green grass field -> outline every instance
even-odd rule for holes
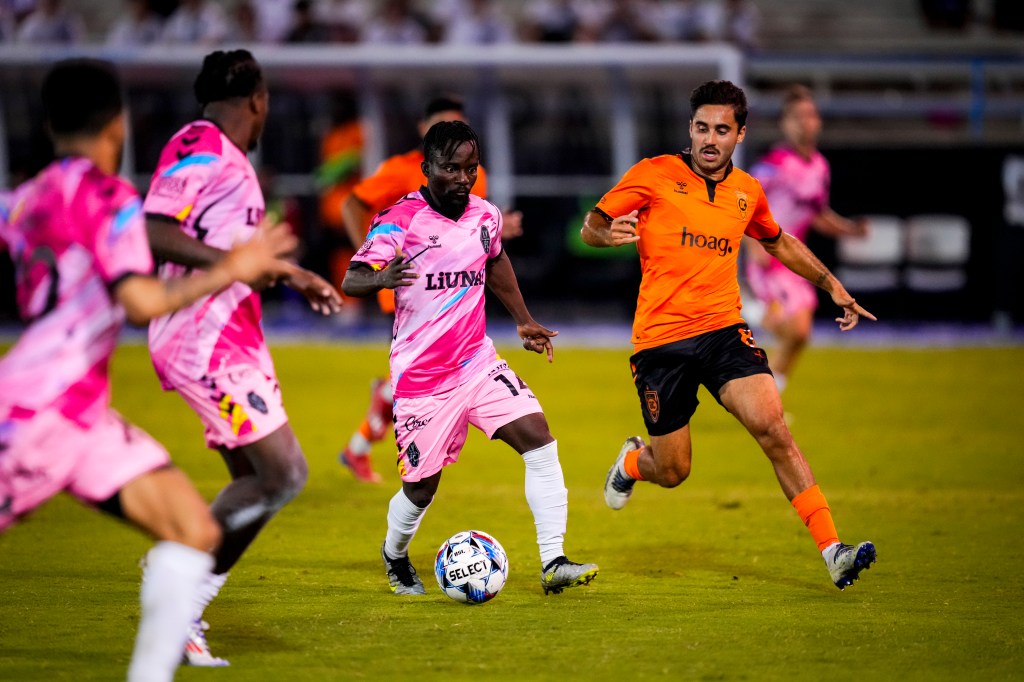
[[[179,680],[636,680],[1020,680],[1024,663],[1024,550],[1018,536],[1024,523],[1024,458],[1021,445],[1024,368],[1019,349],[891,350],[812,349],[784,397],[794,433],[811,462],[845,541],[874,540],[880,553],[877,565],[843,593],[833,587],[815,546],[773,479],[771,468],[750,437],[705,393],[693,424],[695,454],[692,477],[675,491],[641,485],[625,511],[608,511],[600,493],[606,471],[624,437],[643,430],[626,363],[627,351],[559,349],[553,366],[514,348],[506,355],[539,396],[557,438],[570,496],[568,550],[570,557],[600,563],[601,575],[590,586],[547,597],[542,594],[532,520],[523,496],[523,465],[508,447],[473,434],[458,465],[449,469],[410,553],[429,587],[425,599],[401,599],[389,593],[378,553],[389,499],[398,486],[390,443],[374,450],[385,485],[360,485],[336,463],[335,453],[362,416],[371,377],[385,366],[383,348],[292,346],[274,349],[288,411],[310,463],[311,478],[303,494],[280,514],[242,560],[207,613],[213,650],[233,662],[226,670],[181,669]],[[61,496],[0,539],[0,680],[112,680],[124,677],[137,621],[138,562],[150,543],[138,534]],[[177,396],[160,392],[143,347],[120,349],[114,363],[115,406],[162,442],[210,499],[227,480],[218,455],[204,450],[199,422]],[[455,604],[440,593],[432,579],[432,554],[448,535],[475,526],[495,534],[511,556],[510,581],[497,599],[478,608]]]

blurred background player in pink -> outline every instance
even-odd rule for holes
[[[189,277],[160,280],[150,276],[153,266],[140,199],[134,188],[117,176],[126,129],[120,81],[110,64],[89,60],[68,60],[54,66],[43,81],[42,100],[57,159],[0,205],[0,235],[18,264],[17,299],[27,327],[14,347],[0,360],[0,533],[60,491],[127,521],[158,541],[146,556],[148,578],[141,590],[141,615],[128,681],[169,682],[180,662],[196,594],[215,562],[212,554],[221,542],[221,531],[204,500],[181,471],[173,467],[165,449],[111,408],[109,363],[125,318],[136,324],[176,310],[229,285],[275,274],[282,267],[277,255],[295,248],[296,240],[284,229],[263,230],[246,244],[232,248],[215,266]]]
[[[822,122],[810,90],[802,85],[794,85],[785,92],[779,125],[784,139],[751,169],[751,174],[760,181],[779,226],[804,243],[811,228],[832,237],[862,236],[866,234],[866,223],[843,218],[829,207],[830,170],[828,162],[817,148]],[[813,317],[818,302],[815,287],[768,254],[759,243],[747,238],[746,276],[752,292],[765,307],[762,326],[777,339],[771,366],[779,391],[784,389],[799,355],[808,342],[812,331]]]
[[[374,173],[358,182],[346,196],[340,209],[345,229],[353,246],[358,249],[366,237],[372,217],[380,211],[394,204],[405,195],[418,190],[426,181],[422,168],[424,157],[422,149],[418,147],[405,153],[393,156],[383,161]],[[392,423],[392,397],[390,383],[386,378],[375,378],[371,384],[371,397],[366,416],[353,434],[339,457],[340,462],[351,470],[358,480],[374,483],[382,481],[379,474],[373,470],[370,455],[372,444],[385,438]],[[431,127],[439,122],[466,121],[463,101],[452,95],[441,95],[430,100],[418,125],[419,137],[423,138]],[[506,241],[522,235],[522,214],[518,211],[503,211],[505,231],[502,238]],[[396,311],[393,290],[385,288],[378,291],[377,298],[382,311],[390,315]],[[480,165],[476,182],[471,191],[481,198],[487,198],[487,180],[484,168]]]
[[[154,366],[165,390],[176,390],[203,421],[207,446],[220,452],[233,480],[220,492],[210,508],[223,528],[224,538],[195,609],[186,656],[191,665],[220,666],[228,663],[211,655],[204,635],[203,611],[225,582],[227,573],[272,516],[299,493],[308,477],[305,458],[285,412],[274,366],[262,332],[260,294],[247,284],[237,283],[199,301],[175,315],[154,319],[149,328],[149,347]],[[193,88],[203,117],[184,126],[164,147],[144,203],[151,246],[160,263],[160,277],[181,276],[215,265],[233,243],[251,238],[264,217],[265,205],[257,174],[245,154],[255,148],[267,118],[269,96],[260,65],[247,50],[208,53]],[[339,311],[340,295],[327,281],[304,269],[287,262],[273,280],[303,293],[314,310],[327,315]]]

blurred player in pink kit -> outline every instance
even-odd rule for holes
[[[526,467],[526,497],[536,523],[541,562],[541,585],[546,593],[589,583],[598,573],[597,565],[569,562],[562,549],[567,520],[567,496],[555,442],[535,394],[498,354],[486,331],[484,292],[485,285],[511,313],[525,348],[553,359],[552,337],[558,334],[535,322],[525,306],[512,266],[501,245],[502,221],[500,209],[471,193],[479,168],[479,142],[473,130],[462,121],[447,121],[434,124],[425,135],[422,168],[428,184],[375,215],[365,242],[352,260],[342,286],[348,296],[369,296],[384,288],[395,290],[395,321],[390,363],[399,472],[404,484],[390,502],[382,554],[392,592],[402,595],[423,595],[426,591],[408,557],[408,548],[437,490],[444,467],[457,461],[471,424],[491,438],[506,442],[522,456]]]
[[[836,237],[865,235],[865,224],[838,216],[829,206],[830,171],[828,162],[816,148],[823,123],[809,89],[798,85],[790,88],[784,96],[780,126],[784,139],[751,169],[751,174],[761,182],[778,225],[804,243],[811,229]],[[771,365],[779,390],[783,389],[799,355],[809,340],[817,298],[814,285],[792,272],[752,240],[746,240],[748,248],[746,275],[752,291],[766,308],[762,325],[778,340]]]
[[[142,611],[128,680],[170,681],[180,661],[196,593],[215,562],[212,554],[221,542],[221,530],[192,483],[171,465],[167,452],[147,434],[123,420],[110,406],[109,361],[125,318],[138,324],[179,309],[238,280],[252,280],[277,274],[282,267],[277,255],[295,247],[295,239],[283,229],[263,230],[249,243],[232,249],[217,265],[191,278],[155,279],[140,197],[128,183],[116,176],[126,130],[119,80],[109,63],[72,59],[55,65],[43,81],[42,99],[58,159],[17,190],[0,209],[0,238],[7,244],[16,263],[18,306],[28,326],[17,343],[0,361],[0,532],[62,490],[137,527],[159,541],[147,555],[148,579],[141,592]]]
[[[232,478],[210,507],[223,529],[224,539],[196,607],[185,656],[190,665],[227,666],[226,660],[211,655],[204,634],[203,610],[219,591],[232,567],[274,514],[299,493],[307,478],[307,464],[285,412],[273,364],[262,333],[260,294],[247,284],[237,283],[173,315],[154,320],[149,327],[149,345],[153,362],[164,389],[177,391],[203,421],[207,445],[222,454]],[[248,51],[238,50],[208,54],[193,87],[204,117],[185,126],[165,145],[144,204],[151,247],[160,264],[160,277],[183,276],[217,264],[231,244],[250,239],[264,215],[265,206],[257,175],[246,155],[257,143],[266,120],[269,97],[260,66]],[[338,311],[341,297],[329,283],[308,271],[290,263],[275,279],[303,293],[315,310],[327,314]]]

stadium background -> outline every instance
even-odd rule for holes
[[[256,161],[271,173],[270,194],[295,200],[307,265],[323,273],[339,237],[320,220],[312,171],[319,162],[319,143],[349,98],[361,115],[365,140],[361,164],[368,173],[383,157],[415,146],[415,122],[425,98],[440,91],[461,93],[484,142],[484,161],[490,173],[492,199],[523,210],[525,235],[509,245],[525,295],[541,310],[552,309],[576,321],[626,321],[631,313],[638,274],[634,258],[582,248],[576,236],[581,216],[631,163],[643,156],[676,151],[686,145],[686,95],[695,84],[708,77],[727,77],[744,83],[752,103],[748,139],[740,149],[741,164],[759,156],[776,138],[780,92],[793,81],[813,86],[825,121],[821,148],[833,164],[833,207],[847,215],[955,214],[966,218],[971,227],[965,286],[938,294],[914,291],[903,285],[854,294],[888,320],[932,319],[1007,324],[1024,317],[1024,285],[1019,274],[1024,228],[1006,224],[1007,182],[1022,202],[1024,178],[1003,179],[1005,162],[1024,153],[1024,32],[1011,29],[1016,18],[1001,0],[955,3],[867,0],[854,6],[817,0],[789,2],[755,2],[761,20],[756,47],[714,43],[589,43],[552,46],[519,41],[497,47],[437,45],[405,46],[358,44],[248,45],[266,67],[273,93],[271,117]],[[118,3],[83,0],[63,3],[85,17],[91,41],[73,46],[0,43],[0,186],[8,186],[39,168],[50,156],[35,97],[46,64],[62,55],[88,53],[117,61],[127,77],[133,132],[123,169],[144,189],[163,142],[196,112],[190,94],[191,79],[207,47],[110,48],[102,45],[103,32],[118,14]],[[927,5],[971,8],[962,28],[936,27],[923,12]],[[9,261],[0,265],[0,317],[15,319]],[[267,310],[270,321],[307,322],[288,300]],[[371,308],[330,327],[341,334],[374,322]],[[834,243],[820,238],[811,244],[829,265],[838,266]],[[510,18],[523,20],[526,3],[499,2]]]

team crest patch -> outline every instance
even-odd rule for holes
[[[250,406],[257,411],[265,415],[268,414],[268,408],[261,396],[254,392],[248,392],[247,399]]]
[[[483,249],[485,253],[489,253],[491,244],[491,237],[488,230],[486,225],[481,225],[480,232],[480,238]]]
[[[411,467],[417,467],[420,459],[420,452],[414,441],[407,448],[405,452],[405,456]]]
[[[741,217],[746,218],[746,215],[748,207],[748,197],[744,192],[736,191],[737,201],[737,205],[741,215]]]
[[[644,395],[645,401],[645,406],[651,419],[652,423],[656,423],[660,415],[660,403],[657,391],[647,390]]]

